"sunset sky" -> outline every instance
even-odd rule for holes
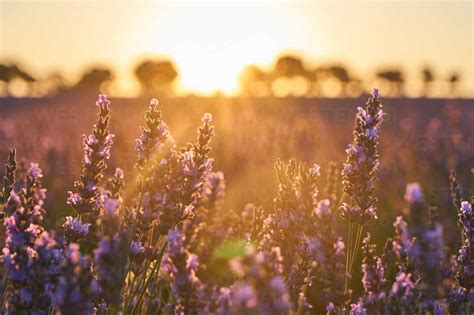
[[[133,68],[142,57],[155,55],[173,58],[180,72],[178,85],[181,92],[209,93],[218,90],[231,94],[237,90],[238,76],[244,65],[254,63],[270,66],[277,54],[287,51],[301,53],[313,64],[330,61],[341,61],[357,74],[368,78],[379,66],[390,65],[400,66],[407,75],[409,91],[415,91],[420,80],[420,68],[425,65],[432,66],[438,79],[444,79],[454,70],[460,72],[462,78],[461,95],[474,96],[474,75],[473,2],[447,1],[442,2],[422,1],[336,1],[278,2],[274,1],[246,2],[215,1],[209,2],[114,1],[110,0],[80,1],[0,1],[0,62],[17,61],[39,78],[57,70],[71,81],[77,80],[86,66],[104,64],[116,69],[117,82],[114,91],[119,95],[133,95],[138,88],[133,79]]]

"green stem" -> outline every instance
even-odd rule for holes
[[[346,255],[345,274],[345,288],[344,292],[347,293],[348,289],[348,285],[349,269],[349,259],[351,252],[351,248],[353,228],[353,222],[349,222],[348,235],[348,249]]]
[[[136,304],[132,311],[132,315],[133,314],[138,310],[138,307],[141,303],[141,301],[152,278],[153,278],[154,274],[159,268],[161,264],[161,262],[165,249],[167,246],[167,242],[165,241],[162,246],[161,249],[160,253],[152,270],[149,277],[148,277],[142,290],[140,294]]]
[[[357,254],[359,250],[359,245],[362,234],[363,229],[363,225],[358,225],[358,228],[356,236],[356,240],[354,246],[354,251],[353,251],[351,260],[350,265],[350,273],[352,270],[353,265],[355,262],[355,260],[357,256]]]
[[[304,303],[297,303],[299,304],[298,306],[297,313],[295,314],[299,315],[302,315],[303,313],[303,306],[302,304]],[[307,289],[307,285],[305,284],[302,289],[301,292],[305,295],[306,295]]]
[[[133,285],[131,288],[132,292],[129,297],[127,303],[126,310],[125,308],[125,313],[129,314],[128,309],[129,311],[130,304],[138,293],[140,289],[145,281],[146,280],[147,272],[151,263],[149,260],[144,268],[144,271],[141,273],[139,277],[135,277],[139,280],[138,281],[135,287],[135,280]]]

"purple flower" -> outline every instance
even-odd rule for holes
[[[144,253],[145,252],[145,248],[139,243],[134,241],[132,241],[130,247],[130,254],[133,256],[137,256]]]
[[[424,198],[423,197],[423,192],[421,187],[419,183],[415,182],[407,184],[406,189],[405,195],[404,197],[406,201],[410,204],[423,202]]]
[[[193,151],[185,151],[183,155],[183,159],[181,163],[182,167],[183,174],[186,176],[196,176],[198,172],[198,167],[193,159],[194,155]]]
[[[65,235],[69,240],[76,241],[81,238],[86,236],[89,232],[89,227],[90,229],[91,224],[87,223],[83,223],[80,219],[74,218],[70,216],[66,216],[66,222],[61,226],[65,229],[64,230]]]
[[[326,199],[319,201],[315,210],[316,215],[319,217],[320,217],[331,214],[330,213],[330,203],[329,199]]]
[[[115,177],[119,179],[123,179],[124,177],[124,173],[122,169],[118,168],[117,167],[114,174],[114,178]]]
[[[159,100],[155,98],[152,98],[150,101],[150,107],[155,108],[157,105],[158,107],[159,101]]]
[[[404,260],[406,257],[411,244],[410,238],[408,230],[407,223],[404,221],[402,216],[398,216],[395,221],[393,225],[395,229],[395,238],[393,242],[393,249],[398,258]]]
[[[122,199],[121,198],[115,199],[116,198],[105,197],[104,206],[102,215],[106,215],[111,216],[117,215],[118,210],[122,203]]]
[[[203,196],[205,200],[210,204],[209,207],[224,196],[226,187],[223,173],[219,171],[220,172],[209,172],[206,178],[203,189]]]
[[[77,206],[82,202],[82,198],[81,198],[80,194],[76,193],[71,192],[73,191],[68,191],[67,194],[67,203],[73,206]]]
[[[345,246],[344,242],[342,241],[342,237],[339,237],[334,245],[335,251],[335,255],[338,256],[344,256]]]
[[[329,302],[326,308],[327,314],[328,315],[334,315],[336,314],[336,310],[335,306],[333,302]]]
[[[314,164],[309,170],[310,173],[314,176],[320,176],[320,166],[316,164]]]
[[[43,176],[41,168],[40,168],[38,163],[30,163],[30,167],[27,171],[28,175],[32,176],[33,178],[38,179],[42,178]]]
[[[415,286],[411,278],[411,274],[409,272],[408,274],[404,272],[399,272],[396,277],[396,279],[392,286],[390,293],[391,296],[402,296],[400,295],[408,296],[412,294],[414,289],[415,289]]]
[[[108,100],[107,95],[101,94],[99,94],[98,99],[96,103],[97,106],[101,106],[110,105],[110,101]]]
[[[461,215],[463,215],[467,216],[471,215],[472,209],[472,207],[470,203],[466,201],[462,201],[461,203],[461,207],[460,209]]]
[[[379,95],[379,89],[378,88],[374,88],[373,91],[373,93],[371,93],[375,96],[373,97],[378,97]]]
[[[212,122],[212,114],[208,113],[207,114],[206,112],[202,118],[202,122],[207,123]]]
[[[216,314],[219,315],[226,315],[230,313],[230,298],[231,300],[230,293],[230,289],[226,287],[223,287],[219,289],[219,293],[217,299],[217,307]]]
[[[281,263],[282,259],[278,248],[273,248],[271,252],[254,252],[245,257],[234,260],[234,271],[238,261],[238,271],[237,275],[242,279],[230,287],[230,307],[231,313],[236,313],[241,314],[245,313],[266,314],[287,314],[291,308],[290,296],[288,292],[288,288],[284,280],[281,275],[282,269]]]
[[[367,310],[364,307],[362,302],[358,302],[360,303],[354,303],[350,305],[350,310],[349,314],[352,315],[365,315],[367,314]]]

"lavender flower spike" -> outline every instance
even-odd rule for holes
[[[463,234],[464,242],[459,252],[458,258],[459,270],[456,277],[460,285],[465,288],[468,293],[474,290],[474,217],[473,204],[466,201],[463,201],[459,210],[459,217],[463,227]]]
[[[377,179],[376,175],[379,165],[379,158],[377,149],[379,133],[384,115],[378,94],[378,90],[374,89],[372,96],[368,100],[365,108],[358,107],[354,131],[354,141],[349,146],[346,151],[348,155],[342,171],[344,190],[345,194],[349,197],[349,202],[344,202],[341,207],[342,217],[351,222],[355,222],[362,225],[372,219],[377,219],[375,203],[377,199],[374,195],[375,183]]]
[[[167,239],[169,244],[169,249],[164,263],[164,267],[168,272],[172,280],[171,286],[171,290],[174,300],[173,306],[175,314],[185,314],[196,312],[204,307],[203,302],[199,297],[203,294],[204,286],[196,275],[196,272],[199,266],[198,257],[194,254],[190,254],[184,247],[185,236],[177,229],[174,229],[169,232]]]
[[[83,165],[81,179],[74,184],[77,189],[77,193],[68,192],[67,202],[71,205],[78,214],[90,214],[94,217],[89,221],[94,221],[93,218],[97,216],[100,205],[100,193],[98,185],[103,176],[102,172],[107,168],[106,162],[110,157],[110,150],[113,142],[112,139],[115,136],[108,131],[110,114],[109,105],[110,103],[105,95],[100,95],[96,104],[100,109],[98,115],[97,122],[94,126],[93,133],[87,136],[83,135],[84,156],[82,161]]]

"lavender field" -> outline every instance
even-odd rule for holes
[[[275,0],[233,1],[223,0],[113,0],[0,0],[0,315],[474,315],[474,1]]]
[[[474,105],[471,100],[419,99],[380,99],[376,89],[368,99],[252,98],[165,98],[161,100],[125,99],[109,99],[101,94],[96,102],[92,96],[33,99],[2,99],[0,132],[4,162],[2,199],[2,308],[10,314],[160,314],[467,314],[474,311],[474,274],[472,187]]]

